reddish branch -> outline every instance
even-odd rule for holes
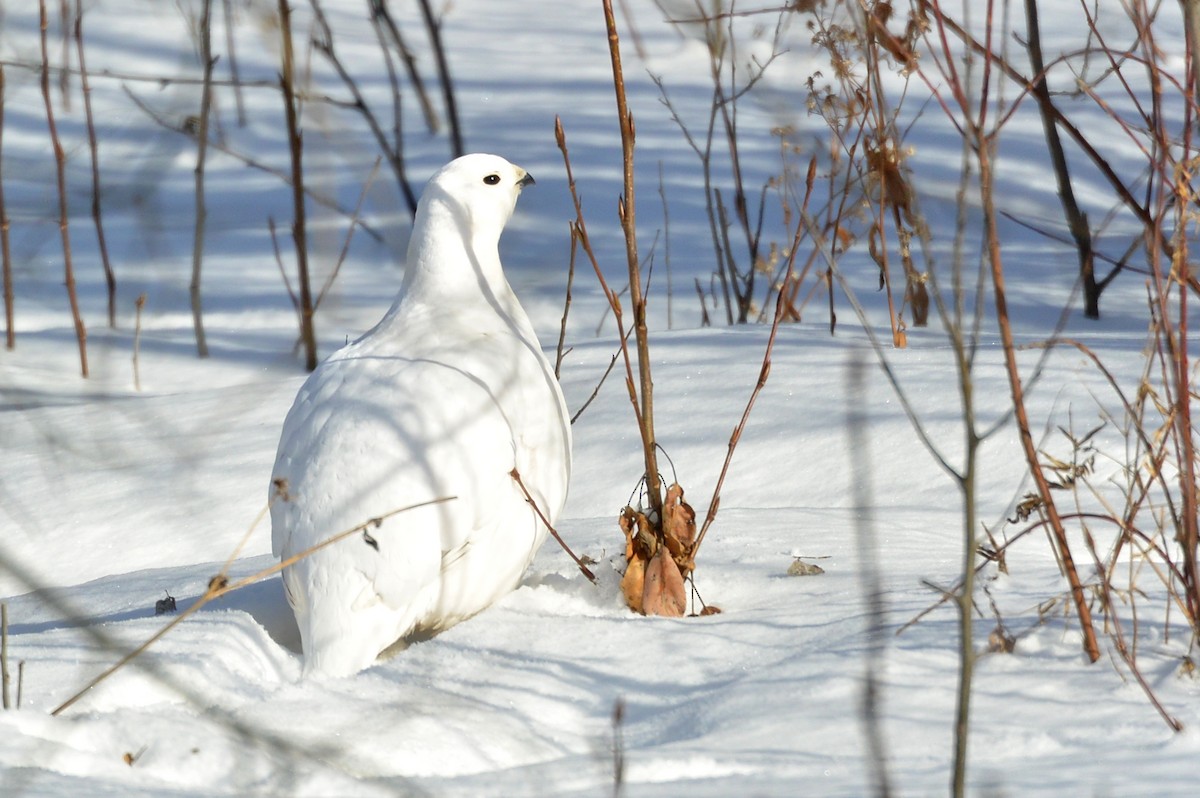
[[[40,39],[42,63],[41,78],[41,89],[46,110],[49,133],[55,158],[59,204],[59,223],[64,259],[64,282],[67,292],[78,344],[82,377],[87,378],[89,374],[86,340],[87,334],[78,301],[70,246],[68,197],[66,183],[66,155],[59,139],[50,96],[47,34],[48,24],[45,0],[39,0],[40,24]]]

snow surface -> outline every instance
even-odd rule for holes
[[[300,679],[297,633],[276,576],[206,606],[58,717],[48,713],[165,624],[154,603],[169,593],[185,611],[232,555],[232,579],[270,566],[269,532],[261,523],[238,548],[260,511],[282,419],[305,375],[295,354],[295,318],[271,250],[266,217],[275,217],[287,264],[291,195],[276,178],[212,151],[204,284],[210,359],[195,358],[189,303],[194,142],[156,124],[128,100],[122,86],[177,124],[199,107],[199,87],[93,76],[109,242],[120,287],[118,328],[104,326],[104,292],[90,220],[86,136],[77,84],[69,112],[55,100],[70,173],[73,248],[94,376],[82,381],[62,285],[54,174],[36,73],[8,65],[2,174],[12,224],[18,344],[0,357],[0,592],[9,605],[11,662],[24,661],[22,709],[0,713],[0,792],[6,796],[419,795],[600,795],[613,793],[614,705],[622,700],[626,796],[863,795],[871,788],[860,709],[866,663],[873,660],[882,680],[881,728],[893,782],[901,794],[941,794],[949,782],[957,666],[955,613],[943,605],[898,636],[892,633],[939,599],[930,584],[953,585],[961,558],[960,495],[921,445],[883,378],[872,368],[864,396],[846,388],[850,364],[877,358],[843,300],[834,337],[821,310],[780,332],[770,376],[737,451],[696,576],[703,598],[724,610],[707,618],[643,619],[625,610],[617,589],[623,540],[615,522],[640,473],[639,445],[618,373],[575,424],[575,475],[560,530],[574,549],[597,560],[595,587],[552,545],[543,548],[519,589],[484,614],[349,680]],[[986,646],[990,595],[1018,642],[1013,655],[984,655],[977,664],[969,784],[978,795],[1193,795],[1200,742],[1200,686],[1179,674],[1187,635],[1158,609],[1139,614],[1139,665],[1158,698],[1186,729],[1172,733],[1113,654],[1086,665],[1050,547],[1035,533],[1009,551],[1010,575],[987,569],[976,646]],[[616,288],[624,261],[615,215],[621,168],[600,4],[459,0],[446,8],[444,29],[469,149],[498,152],[536,175],[502,243],[505,265],[548,351],[553,352],[565,289],[570,205],[552,126],[562,115],[596,247]],[[668,326],[660,242],[652,310],[658,436],[698,512],[706,511],[731,431],[759,372],[767,328],[700,328],[691,282],[712,270],[697,167],[643,67],[662,75],[680,112],[700,125],[709,102],[703,49],[639,3],[636,21],[650,63],[637,59],[626,36],[628,86],[638,123],[643,251],[664,224],[656,188],[662,162],[676,290]],[[393,298],[408,230],[401,199],[385,166],[364,214],[383,242],[360,232],[316,320],[323,354],[374,324]],[[151,76],[196,74],[196,57],[176,4],[102,0],[84,5],[89,69]],[[778,143],[764,132],[783,123],[813,137],[822,127],[803,113],[803,80],[822,64],[795,23],[788,53],[739,116],[750,186],[778,171]],[[1045,338],[1072,292],[1071,251],[1005,221],[1014,314],[1022,341]],[[946,337],[935,327],[909,331],[909,349],[885,353],[947,458],[961,459],[962,419]],[[312,185],[352,208],[376,153],[358,117],[313,104],[306,109],[306,160]],[[1029,402],[1047,448],[1062,452],[1056,425],[1089,429],[1117,405],[1097,373],[1073,349],[1052,354]],[[571,410],[586,402],[614,350],[615,335],[593,277],[579,264],[561,380]],[[1042,153],[1037,115],[1024,108],[1002,140],[1000,197],[1005,210],[1029,220],[1061,219]],[[1110,287],[1100,325],[1072,317],[1068,325],[1129,385],[1144,368],[1144,287],[1132,275]],[[960,156],[954,135],[930,107],[911,135],[926,215],[948,230]],[[247,90],[248,127],[237,128],[231,95],[218,95],[221,133],[235,149],[283,171],[288,167],[277,91]],[[984,445],[978,490],[981,520],[995,530],[1027,487],[1011,424]],[[388,91],[360,2],[327,0],[339,47],[375,102]],[[277,66],[269,2],[236,3],[239,65],[245,78],[272,82]],[[1008,389],[995,336],[986,331],[974,381],[983,426],[1003,417]],[[37,62],[37,18],[29,3],[4,7],[0,52],[7,61]],[[887,606],[882,650],[867,635],[862,529],[874,538]],[[444,135],[428,136],[410,107],[405,151],[416,187],[448,157]],[[315,267],[324,278],[343,242],[345,219],[311,202]],[[1043,2],[1048,51],[1077,48],[1078,4]],[[1118,475],[1124,441],[1111,426],[1098,437],[1100,482]],[[430,73],[414,4],[396,4],[406,31]],[[854,268],[846,269],[880,324],[871,267]],[[867,416],[867,451],[854,450],[845,425],[850,407]],[[1080,197],[1100,217],[1112,201],[1104,184],[1092,178]],[[134,300],[145,292],[137,390],[133,384]],[[1113,168],[1137,170],[1137,149],[1111,135]],[[1103,136],[1105,119],[1078,98],[1070,108]],[[817,578],[785,575],[797,555],[825,569]],[[344,96],[318,60],[318,84]],[[1117,218],[1106,231],[1115,238],[1137,233]],[[60,59],[57,22],[51,21],[51,58]],[[854,486],[867,485],[870,505],[857,507]],[[1162,42],[1181,66],[1182,42]],[[1022,353],[1027,374],[1043,355]]]

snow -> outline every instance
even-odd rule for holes
[[[641,452],[619,371],[575,424],[575,472],[559,530],[575,551],[597,560],[593,587],[553,543],[543,547],[519,588],[485,613],[350,679],[302,678],[297,632],[276,575],[204,606],[57,717],[48,713],[170,621],[153,610],[168,593],[186,613],[231,556],[231,579],[272,566],[268,526],[257,524],[283,417],[303,379],[294,315],[272,253],[266,218],[273,215],[288,266],[291,195],[276,178],[212,151],[203,298],[211,358],[196,359],[187,291],[191,262],[193,142],[154,123],[128,100],[122,85],[176,122],[199,107],[199,87],[93,76],[108,238],[119,285],[117,330],[104,326],[105,293],[88,212],[90,192],[82,102],[55,103],[70,170],[72,241],[93,375],[82,381],[63,288],[54,177],[36,73],[8,65],[2,177],[12,226],[18,344],[0,355],[0,592],[9,606],[10,662],[23,661],[22,709],[0,713],[0,792],[7,796],[416,795],[599,795],[613,792],[614,706],[622,700],[626,796],[866,795],[870,782],[860,705],[868,658],[881,678],[881,729],[893,783],[901,794],[940,794],[949,783],[957,667],[957,618],[944,604],[895,635],[955,581],[962,553],[958,489],[925,451],[882,375],[870,368],[864,396],[847,388],[849,364],[877,357],[842,299],[836,336],[816,301],[802,324],[781,328],[769,379],[734,456],[717,520],[701,552],[695,583],[721,615],[683,619],[639,618],[624,609],[618,586],[623,539],[615,517],[636,487]],[[1009,574],[984,570],[975,646],[986,647],[994,599],[1017,648],[977,661],[969,778],[974,795],[1192,795],[1200,740],[1200,685],[1181,674],[1187,632],[1142,575],[1137,660],[1156,696],[1185,729],[1175,734],[1152,707],[1105,636],[1102,661],[1087,665],[1050,546],[1035,532],[1009,550]],[[552,358],[565,289],[570,205],[552,123],[561,114],[596,249],[615,289],[622,283],[623,247],[615,217],[620,158],[600,4],[458,0],[446,8],[444,29],[469,149],[498,152],[535,175],[500,246],[509,277]],[[676,105],[699,125],[708,106],[704,52],[643,5],[636,20],[650,63],[642,64],[626,38],[626,67],[637,130],[643,254],[664,222],[656,186],[660,160],[670,209],[674,323],[667,329],[661,241],[650,302],[658,436],[699,515],[706,512],[732,430],[759,373],[767,328],[701,328],[691,277],[707,278],[712,257],[695,162],[643,67],[662,75]],[[385,240],[360,232],[315,321],[324,355],[376,323],[395,296],[408,232],[402,201],[384,165],[363,217]],[[89,69],[144,75],[196,74],[194,52],[176,4],[102,0],[84,5]],[[1109,387],[1076,349],[1021,353],[1025,374],[1045,356],[1045,373],[1029,397],[1036,438],[1049,451],[1066,454],[1058,425],[1086,431],[1120,408]],[[1073,252],[1007,220],[1003,223],[1014,316],[1021,342],[1044,339],[1073,289]],[[952,355],[938,325],[909,332],[909,349],[883,353],[950,462],[962,459],[962,423]],[[797,92],[814,60],[796,23],[762,102],[739,106],[750,186],[780,168],[771,126],[790,124],[809,139],[822,131]],[[353,208],[376,152],[358,117],[311,105],[305,152],[313,186]],[[561,383],[572,413],[588,399],[615,349],[615,334],[589,266],[578,262]],[[1070,316],[1067,333],[1088,343],[1127,387],[1143,372],[1146,331],[1142,277],[1125,274],[1106,293],[1101,324]],[[999,197],[1005,210],[1053,226],[1060,217],[1032,107],[1022,108],[1002,140]],[[912,134],[925,214],[950,228],[960,151],[933,106]],[[218,97],[222,133],[231,146],[280,171],[288,166],[277,90],[247,90],[248,127],[237,128],[231,96]],[[995,531],[1027,488],[1015,429],[1007,422],[980,453],[980,521]],[[360,2],[325,2],[340,48],[375,102],[388,93]],[[277,66],[267,2],[236,4],[239,65],[246,79],[272,82]],[[998,338],[987,323],[974,377],[981,427],[1005,417],[1008,390]],[[884,640],[869,639],[859,529],[865,522],[874,541],[886,607]],[[0,34],[3,59],[37,62],[37,13],[8,4]],[[444,135],[428,136],[409,107],[406,151],[415,188],[448,158]],[[322,282],[342,244],[346,219],[312,202],[314,259]],[[1106,139],[1114,170],[1137,175],[1140,154],[1084,99],[1069,108]],[[1042,3],[1048,54],[1078,47],[1077,4]],[[1119,479],[1125,440],[1113,424],[1098,435],[1098,484]],[[887,335],[866,256],[845,267],[883,337]],[[867,417],[867,452],[852,449],[846,426],[850,406]],[[1101,219],[1112,193],[1095,177],[1079,198]],[[141,390],[133,385],[134,299],[146,292],[138,362]],[[415,4],[394,4],[412,45],[423,47]],[[1137,231],[1119,216],[1104,230],[1114,252]],[[797,555],[824,568],[819,577],[785,575]],[[341,90],[318,60],[315,79],[333,95]],[[866,481],[869,508],[856,507],[854,487]],[[1176,65],[1182,65],[1182,41],[1165,40]],[[58,59],[57,23],[51,20],[51,56]]]

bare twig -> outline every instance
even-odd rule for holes
[[[194,170],[194,183],[195,211],[192,259],[192,273],[189,288],[194,329],[198,356],[204,358],[209,355],[203,321],[201,278],[204,242],[207,214],[204,183],[212,93],[211,79],[215,60],[211,52],[211,10],[212,0],[204,0],[199,32],[200,40],[200,52],[205,78],[202,89],[200,113],[196,136],[197,142],[197,158]]]
[[[342,247],[333,267],[314,301],[314,311],[319,308],[322,301],[334,282],[348,254],[355,230],[359,225],[359,215],[366,198],[378,174],[382,160],[382,156],[377,156],[376,160],[361,191],[350,219]]]
[[[209,582],[205,593],[162,628],[116,663],[91,680],[81,689],[53,710],[50,715],[57,716],[73,705],[91,690],[145,652],[150,646],[211,601],[260,581],[279,572],[318,551],[341,541],[348,537],[379,526],[384,520],[399,514],[423,507],[453,500],[457,497],[441,497],[393,510],[338,533],[292,556],[237,581],[231,581],[227,576],[232,557],[225,565]],[[246,539],[270,509],[269,505],[262,509],[247,531]],[[273,500],[287,501],[286,497],[278,495]]]
[[[381,23],[403,62],[411,84],[416,94],[430,132],[436,134],[440,128],[440,120],[427,91],[418,69],[416,59],[406,44],[399,28],[392,15],[388,6],[388,0],[370,0],[372,21],[379,30]],[[399,91],[394,89],[396,100],[395,114],[400,114]],[[399,126],[397,121],[397,142],[399,139],[398,130]]]
[[[282,44],[282,68],[280,76],[280,85],[283,97],[291,161],[291,170],[294,217],[292,231],[296,252],[299,289],[300,334],[304,349],[306,370],[313,371],[317,365],[317,345],[313,321],[314,307],[309,276],[309,272],[302,160],[303,145],[297,116],[297,100],[294,89],[295,66],[291,28],[291,13],[289,0],[279,0],[279,7]]]
[[[82,30],[83,11],[82,0],[76,0],[76,10],[74,26],[74,35],[77,47],[77,56],[80,67],[80,86],[83,98],[91,165],[92,187],[92,201],[91,212],[97,235],[97,241],[107,288],[108,304],[108,323],[111,328],[116,328],[116,281],[114,272],[110,262],[104,228],[102,223],[100,177],[97,139],[91,101],[91,91],[88,79]]]
[[[41,56],[42,60],[41,83],[42,94],[47,116],[48,127],[55,159],[59,202],[59,223],[64,261],[64,278],[79,350],[81,373],[85,379],[89,376],[87,349],[87,334],[78,301],[71,253],[68,200],[66,181],[66,155],[59,138],[50,96],[47,35],[48,24],[45,0],[39,0]]]
[[[994,173],[991,157],[992,140],[983,134],[984,111],[980,111],[979,119],[969,121],[969,131],[980,172],[979,192],[983,210],[986,258],[990,267],[996,313],[1016,423],[1029,470],[1043,503],[1070,588],[1080,624],[1084,650],[1090,661],[1095,662],[1100,656],[1090,609],[1074,561],[1067,536],[1047,480],[1039,462],[1026,409],[1024,387],[1016,361],[1014,339],[1007,301],[1005,274],[997,224],[994,193],[992,189]],[[972,109],[968,103],[961,108],[968,118]],[[986,100],[980,106],[986,107]]]
[[[1101,289],[1096,280],[1091,232],[1086,214],[1081,210],[1076,200],[1065,153],[1053,113],[1053,104],[1048,84],[1042,50],[1038,6],[1037,0],[1024,0],[1028,31],[1026,44],[1034,77],[1032,92],[1037,100],[1045,137],[1058,188],[1058,194],[1070,233],[1076,246],[1085,302],[1085,315],[1091,318],[1099,318],[1099,301]]]
[[[585,577],[594,584],[597,580],[595,576],[580,558],[576,556],[547,518],[524,484],[520,474],[515,466],[509,474],[519,487],[530,506],[534,509],[535,513],[542,523],[564,551],[571,557]]]
[[[600,389],[613,369],[617,360],[620,357],[621,351],[618,347],[618,351],[613,353],[608,366],[588,398],[581,406],[571,418],[570,423],[574,424],[576,420],[580,417],[597,396]],[[627,339],[628,333],[625,334]]]
[[[461,156],[465,152],[458,114],[456,98],[442,39],[440,21],[434,13],[429,0],[418,0],[437,65],[438,78],[442,90],[451,140],[452,152],[455,157]]]
[[[569,224],[570,234],[570,250],[563,313],[561,319],[560,332],[556,348],[556,354],[554,366],[554,372],[556,379],[560,379],[561,366],[565,354],[564,350],[568,317],[572,299],[572,290],[578,246],[578,235],[573,221]]]
[[[710,527],[715,520],[720,505],[720,495],[732,458],[757,397],[766,383],[771,369],[771,356],[780,324],[784,314],[784,292],[778,292],[776,296],[776,307],[757,382],[751,392],[738,424],[734,429],[727,445],[727,452],[709,506],[705,519],[696,538],[692,553],[694,559]],[[816,172],[816,159],[812,158],[809,166],[803,208],[795,229],[787,267],[787,276],[791,275],[800,240],[804,233],[807,205],[812,193]]]
[[[646,300],[643,294],[637,240],[634,168],[635,129],[633,116],[627,104],[618,33],[611,0],[602,0],[605,18],[622,146],[623,176],[623,192],[618,201],[618,213],[625,239],[631,303],[638,356],[639,384],[636,389],[631,378],[628,384],[630,398],[634,405],[643,447],[647,491],[651,512],[661,517],[662,501],[661,482],[658,470],[653,408],[653,386],[646,315]],[[615,315],[620,315],[619,303],[613,306]]]

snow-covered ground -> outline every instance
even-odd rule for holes
[[[69,166],[72,244],[93,376],[82,380],[63,286],[54,171],[36,73],[7,63],[2,170],[13,239],[17,349],[0,353],[0,594],[8,604],[10,669],[23,662],[22,709],[0,713],[0,793],[7,795],[612,795],[615,745],[623,751],[626,796],[863,795],[871,789],[861,708],[865,667],[873,661],[881,681],[880,725],[894,787],[904,795],[941,794],[949,783],[957,670],[957,617],[943,604],[897,636],[896,630],[935,603],[961,570],[961,495],[922,446],[879,370],[868,369],[863,392],[847,388],[853,364],[877,359],[844,299],[834,337],[818,300],[803,324],[781,327],[770,376],[739,446],[695,578],[704,599],[724,612],[703,618],[647,619],[628,613],[617,589],[624,542],[615,518],[636,486],[641,450],[618,373],[575,424],[575,475],[560,531],[575,550],[596,560],[599,585],[590,585],[553,543],[544,547],[519,589],[484,614],[349,680],[300,679],[297,633],[276,576],[209,604],[57,717],[49,712],[168,622],[154,608],[168,593],[184,611],[232,556],[234,579],[271,565],[269,530],[251,526],[263,507],[281,421],[305,375],[295,352],[295,317],[272,252],[266,219],[274,216],[288,265],[291,195],[280,180],[219,152],[210,152],[204,296],[210,359],[196,359],[188,294],[192,246],[194,140],[158,125],[131,102],[123,87],[177,125],[199,108],[199,87],[131,79],[198,73],[179,4],[100,0],[84,4],[87,56],[91,77],[101,151],[106,231],[119,287],[117,329],[104,325],[105,295],[91,220],[86,136],[77,81],[69,109],[54,101]],[[1185,731],[1171,732],[1113,652],[1087,665],[1050,546],[1039,531],[1009,550],[1007,575],[984,569],[976,645],[985,648],[996,608],[1018,643],[1013,654],[985,654],[977,664],[971,743],[970,792],[982,795],[1193,795],[1200,742],[1200,685],[1182,674],[1188,636],[1143,574],[1137,660],[1149,686]],[[552,353],[563,308],[572,211],[552,122],[562,116],[597,252],[617,288],[624,254],[615,216],[621,161],[600,3],[458,0],[445,8],[444,30],[469,150],[496,151],[535,174],[500,247],[512,282]],[[633,5],[647,63],[625,41],[629,94],[638,123],[643,251],[665,226],[657,185],[662,163],[675,291],[668,330],[663,239],[656,245],[652,317],[658,436],[699,514],[706,511],[730,435],[760,370],[766,327],[701,328],[692,280],[713,269],[698,168],[644,68],[662,74],[680,113],[702,125],[709,100],[705,54],[647,3]],[[360,231],[316,319],[324,355],[375,323],[398,286],[408,218],[385,165],[363,214],[382,242]],[[774,125],[817,136],[823,123],[804,114],[803,81],[822,63],[796,20],[784,55],[738,113],[750,186],[779,171]],[[1007,221],[1004,236],[1019,337],[1039,341],[1052,329],[1075,281],[1072,251]],[[962,424],[952,354],[938,325],[909,332],[909,348],[885,353],[935,441],[953,463],[962,459]],[[1056,425],[1086,431],[1119,407],[1104,382],[1074,349],[1050,356],[1029,405],[1047,452],[1070,454]],[[376,155],[359,117],[314,103],[306,108],[306,155],[311,185],[352,208]],[[615,334],[593,275],[580,259],[561,378],[572,411],[587,401],[615,349]],[[1006,212],[1062,229],[1035,113],[1027,107],[1002,139],[1000,201]],[[1127,275],[1106,292],[1104,322],[1068,321],[1127,385],[1137,385],[1146,333],[1142,277]],[[948,250],[960,152],[933,106],[908,141],[939,252]],[[218,93],[219,133],[231,147],[281,171],[288,163],[278,91],[247,89],[247,127],[238,128],[231,93]],[[984,444],[978,489],[981,522],[997,531],[1028,485],[1011,423]],[[376,103],[388,90],[362,2],[325,2],[339,50]],[[244,79],[272,82],[277,66],[271,2],[235,2],[237,55]],[[997,338],[986,323],[974,380],[981,427],[1005,416],[1009,391]],[[38,62],[36,8],[3,6],[0,59]],[[409,107],[405,147],[415,187],[448,157],[445,135],[429,136]],[[311,202],[314,267],[323,280],[341,248],[346,219]],[[1078,5],[1064,0],[1043,4],[1048,52],[1078,48]],[[870,640],[863,578],[872,550],[883,581],[885,639]],[[1118,476],[1125,444],[1112,424],[1098,436],[1097,484]],[[886,338],[872,269],[846,269]],[[395,4],[410,42],[432,75],[415,4]],[[1080,192],[1098,218],[1113,202],[1097,180]],[[1113,146],[1114,168],[1137,169],[1136,148]],[[796,556],[823,567],[820,577],[787,576]],[[145,298],[134,387],[134,300]],[[1102,115],[1077,98],[1070,109],[1102,131]],[[858,448],[846,423],[852,409],[868,420]],[[345,96],[317,57],[321,90]],[[51,60],[62,59],[56,19],[51,18]],[[1164,43],[1181,65],[1181,37]],[[1027,373],[1042,353],[1022,353]]]

